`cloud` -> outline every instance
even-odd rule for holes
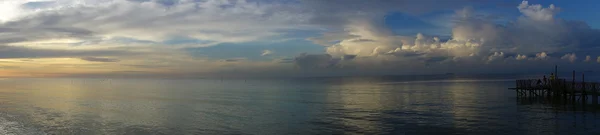
[[[588,62],[591,61],[591,56],[587,55],[584,61],[584,62]]]
[[[559,10],[552,4],[549,5],[549,7],[545,8],[538,4],[534,5],[529,5],[529,2],[527,1],[522,1],[522,2],[518,7],[519,11],[525,16],[533,20],[542,21],[549,21],[554,19],[554,15],[558,13]]]
[[[537,53],[535,59],[540,60],[544,60],[548,58],[549,58],[549,57],[546,52],[540,52],[542,53]]]
[[[297,66],[304,69],[323,68],[330,68],[335,66],[339,61],[339,59],[334,59],[331,55],[327,54],[308,54],[304,53],[294,58],[294,62],[296,66]]]
[[[109,58],[93,57],[82,57],[84,58],[79,58],[82,60],[94,62],[117,62],[121,61],[119,59]]]
[[[295,59],[291,58],[283,58],[279,59],[275,59],[274,62],[279,63],[294,63],[295,61]]]
[[[344,55],[343,57],[342,55],[342,60],[351,60],[356,58],[356,55]]]
[[[594,43],[600,39],[600,31],[592,28],[582,22],[564,20],[556,17],[560,9],[552,5],[546,7],[536,4],[529,4],[526,0],[515,7],[522,15],[515,20],[502,24],[485,14],[478,14],[471,8],[466,8],[457,11],[455,16],[448,22],[453,22],[451,34],[451,39],[443,40],[435,36],[429,36],[420,33],[415,36],[403,36],[394,34],[375,17],[349,17],[345,22],[339,22],[345,29],[335,34],[327,33],[321,38],[310,38],[320,44],[328,44],[325,52],[333,57],[348,55],[355,55],[359,57],[374,57],[386,55],[397,56],[393,59],[416,60],[424,60],[424,58],[443,57],[449,57],[455,59],[474,59],[468,57],[482,57],[483,61],[470,60],[477,63],[487,63],[508,57],[513,57],[518,60],[524,60],[529,55],[535,55],[537,60],[546,60],[550,58],[547,53],[563,54],[569,51],[573,51],[584,48],[593,49]],[[377,60],[391,59],[388,57],[381,57]],[[413,56],[419,57],[419,59],[410,58]]]
[[[495,61],[493,60],[503,59],[505,57],[503,52],[494,52],[492,55],[488,56],[487,61],[488,62]]]
[[[133,55],[137,55],[141,53],[128,51],[120,50],[103,49],[87,50],[72,50],[50,49],[44,49],[32,48],[12,46],[0,46],[0,59],[19,58],[50,58],[73,57],[83,57],[106,56],[112,56]]]
[[[106,39],[124,37],[133,39],[160,42],[172,39],[176,37],[185,37],[197,40],[216,42],[242,42],[255,41],[261,39],[267,39],[284,35],[281,31],[305,28],[310,29],[306,20],[309,15],[299,14],[299,7],[293,5],[264,2],[252,2],[244,0],[230,1],[211,0],[203,1],[186,0],[169,2],[153,1],[94,0],[72,1],[71,0],[47,2],[44,6],[24,7],[25,2],[12,2],[9,6],[14,13],[20,11],[24,13],[4,18],[0,28],[4,36],[0,38],[0,41],[11,42],[26,40],[34,40],[56,38],[85,38]]]
[[[440,62],[444,61],[448,59],[448,57],[431,57],[429,58],[428,58],[424,61],[427,63],[431,63]]]
[[[219,60],[222,62],[238,62],[243,61],[248,59],[246,58],[230,58],[232,59],[227,59]]]
[[[561,59],[568,60],[572,63],[575,62],[575,61],[577,58],[575,54],[576,53],[572,53],[568,54],[565,54],[565,55],[561,57]]]
[[[384,1],[339,0],[272,1],[253,0],[65,0],[0,0],[0,59],[27,58],[78,58],[82,60],[100,62],[120,62],[115,64],[83,62],[91,68],[104,69],[98,65],[119,65],[109,70],[136,71],[151,73],[186,75],[190,73],[201,74],[227,74],[242,73],[258,75],[292,72],[302,69],[298,74],[309,72],[316,74],[334,74],[343,72],[349,74],[386,74],[404,73],[408,74],[436,72],[506,71],[521,70],[549,63],[566,63],[564,59],[576,63],[575,53],[595,55],[600,38],[600,31],[592,28],[584,22],[560,19],[557,15],[561,10],[558,6],[533,4],[526,1],[511,7],[521,15],[515,18],[500,18],[489,12],[479,12],[474,8],[462,8],[486,2],[463,0],[442,1],[436,0],[406,0]],[[183,49],[220,45],[224,43],[243,44],[261,44],[267,42],[301,38],[323,46],[323,53],[310,54],[290,55],[271,61],[252,61],[258,51],[248,53],[248,58],[233,58],[229,59],[209,58],[202,54],[191,54]],[[432,19],[444,27],[449,27],[448,35],[431,34],[426,31],[412,35],[402,35],[386,25],[386,17],[392,13],[417,17],[434,10],[442,12],[456,10],[455,14]],[[273,55],[273,50],[263,50],[261,56]],[[591,61],[590,55],[584,61]],[[112,72],[106,74],[115,74],[120,72]],[[278,51],[278,55],[286,55]]]
[[[163,65],[152,65],[136,64],[124,64],[124,66],[128,66],[138,68],[146,68],[150,69],[163,68],[167,67],[169,66]]]
[[[273,54],[274,52],[270,50],[263,50],[261,56],[265,56]]]
[[[525,55],[519,55],[521,54],[517,55],[518,56],[514,59],[519,60],[526,60],[527,58],[527,56]]]

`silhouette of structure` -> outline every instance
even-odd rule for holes
[[[598,104],[598,99],[600,88],[600,83],[596,82],[585,82],[585,76],[583,73],[582,76],[581,81],[576,81],[575,76],[575,71],[573,71],[573,76],[571,81],[567,81],[567,79],[559,78],[557,72],[557,67],[555,66],[554,78],[551,77],[550,80],[540,84],[540,79],[528,79],[516,80],[516,87],[508,89],[515,90],[518,97],[547,97],[549,98],[572,103],[582,103],[586,104],[591,97],[591,104]]]

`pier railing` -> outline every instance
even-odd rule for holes
[[[570,102],[575,103],[581,101],[581,103],[587,103],[588,97],[591,97],[591,103],[597,104],[600,96],[600,83],[596,82],[589,82],[581,81],[583,82],[569,81],[564,80],[566,79],[548,80],[544,81],[537,79],[524,79],[516,81],[516,88],[509,88],[515,90],[516,90],[517,96],[523,97],[546,96],[553,97],[561,99],[570,100]]]
[[[600,92],[600,83],[596,82],[580,82],[566,81],[566,79],[549,80],[545,81],[541,81],[541,79],[538,83],[538,79],[523,79],[519,80],[516,80],[516,88],[519,89],[531,89],[529,90],[541,89],[553,91],[560,90],[579,92]]]
[[[568,88],[570,88],[576,91],[587,92],[598,92],[600,89],[600,83],[596,82],[573,82],[566,84]]]
[[[565,79],[549,80],[544,81],[536,79],[522,79],[520,80],[516,80],[516,88],[525,89],[550,89],[548,88],[563,86],[572,82],[567,82]]]

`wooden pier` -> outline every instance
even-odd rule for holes
[[[582,73],[582,77],[581,81],[575,81],[575,71],[573,71],[573,78],[567,82],[567,79],[557,79],[548,79],[545,81],[542,79],[528,79],[516,80],[516,87],[508,89],[515,90],[518,97],[546,97],[563,101],[567,101],[573,103],[581,103],[585,104],[587,103],[598,104],[598,98],[600,90],[600,83],[596,82],[585,82],[585,77]]]

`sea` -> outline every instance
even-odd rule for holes
[[[569,104],[559,104],[538,98],[527,98],[517,97],[516,92],[507,88],[515,87],[515,79],[542,77],[538,75],[463,75],[445,74],[440,75],[338,77],[267,78],[255,79],[141,79],[95,78],[10,78],[0,79],[0,134],[30,135],[56,134],[61,135],[76,134],[80,135],[111,134],[150,135],[156,134],[175,135],[207,134],[212,135],[225,134],[250,135],[363,134],[427,135],[474,134],[497,135],[544,135],[567,134],[600,134],[600,111],[589,105]],[[588,81],[596,81],[600,78],[589,77]]]

